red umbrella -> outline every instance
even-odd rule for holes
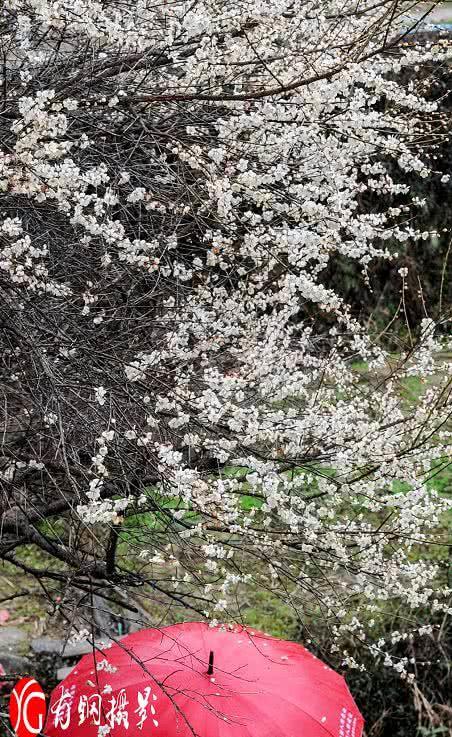
[[[149,737],[361,737],[363,721],[343,678],[299,644],[273,638],[261,632],[239,626],[209,626],[204,623],[186,623],[158,629],[143,630],[130,635],[101,652],[86,655],[52,694],[44,735],[48,737],[138,737],[142,735]]]

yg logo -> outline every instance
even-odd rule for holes
[[[9,713],[11,724],[17,737],[34,737],[40,733],[43,728],[46,714],[46,705],[44,692],[39,684],[35,679],[29,678],[22,678],[15,686],[11,694],[9,705]]]

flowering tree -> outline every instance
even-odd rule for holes
[[[241,619],[240,603],[248,587],[263,587],[291,604],[301,620],[315,612],[328,621],[338,642],[345,632],[364,639],[370,615],[389,599],[446,610],[448,592],[440,590],[437,565],[422,557],[422,547],[442,540],[438,528],[446,504],[426,484],[446,455],[450,366],[434,363],[439,346],[427,306],[422,325],[410,325],[409,347],[395,358],[352,315],[343,299],[324,282],[324,271],[338,255],[362,264],[364,277],[374,258],[397,258],[397,247],[430,236],[416,228],[416,213],[423,205],[391,171],[435,177],[434,145],[442,129],[436,106],[404,72],[428,61],[437,65],[449,56],[447,48],[418,49],[406,43],[413,4],[393,0],[359,3],[354,0],[206,0],[153,3],[148,0],[5,0],[1,22],[3,56],[0,148],[1,424],[0,557],[37,578],[51,597],[66,590],[79,591],[78,610],[90,621],[92,592],[142,613],[146,597],[177,604],[218,621]],[[428,383],[417,404],[408,407],[399,390],[402,382],[413,375]],[[31,543],[59,565],[34,567],[24,561],[20,550]],[[365,377],[353,368],[357,359],[368,364]],[[404,673],[407,663],[392,660],[389,650],[386,659]],[[400,274],[402,311],[405,271]],[[427,382],[440,369],[442,380]]]

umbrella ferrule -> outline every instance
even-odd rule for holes
[[[208,675],[212,675],[213,673],[214,653],[213,651],[210,651],[209,656],[209,663],[207,673]]]

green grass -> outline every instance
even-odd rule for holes
[[[427,486],[443,496],[452,497],[452,461],[450,457],[445,457],[445,458],[435,462],[432,467],[427,482]]]
[[[247,592],[246,600],[243,602],[242,613],[243,623],[250,627],[255,628],[277,637],[286,638],[296,638],[298,634],[298,620],[296,614],[292,608],[270,592],[263,589],[257,589],[252,592]]]

